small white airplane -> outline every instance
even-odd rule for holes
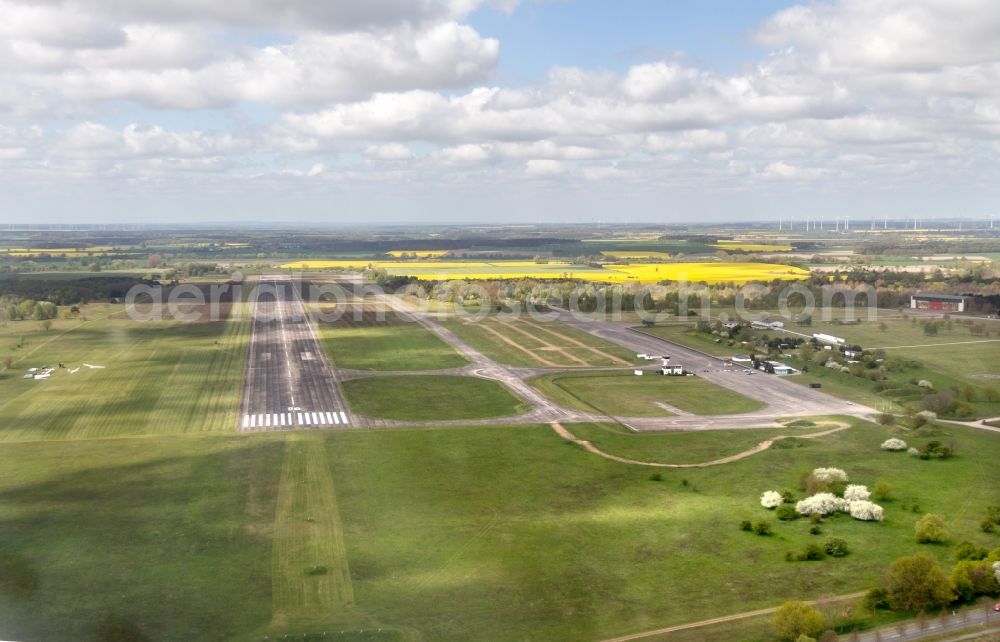
[[[105,366],[95,365],[84,363],[83,365],[88,368],[93,369],[101,369],[105,368]]]
[[[81,369],[79,367],[72,369],[68,370],[69,374],[73,374],[79,371]]]

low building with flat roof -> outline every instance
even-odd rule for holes
[[[936,311],[947,312],[964,312],[968,303],[969,297],[953,295],[933,294],[916,294],[911,296],[911,301],[910,305],[911,309]]]

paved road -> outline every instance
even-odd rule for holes
[[[989,626],[988,630],[977,634],[984,637],[987,632],[1000,633],[1000,613],[991,611],[990,604],[983,606],[976,606],[963,609],[955,614],[949,614],[942,617],[927,618],[922,625],[919,621],[910,620],[897,624],[858,634],[854,636],[849,635],[839,637],[843,642],[909,642],[933,637],[940,639],[950,631],[960,631],[980,626]],[[965,636],[957,636],[948,640],[966,639]]]
[[[737,416],[726,416],[724,420],[730,424],[799,416],[828,415],[841,415],[868,417],[877,412],[873,409],[850,403],[817,390],[796,384],[777,376],[756,372],[752,375],[746,375],[743,368],[735,367],[725,368],[723,359],[632,329],[633,324],[609,320],[594,316],[575,314],[562,310],[558,315],[559,321],[639,353],[661,354],[670,356],[671,360],[700,377],[765,403],[767,407],[760,411]],[[678,427],[685,424],[684,418],[673,418],[667,421],[658,419],[652,422],[647,420],[631,422],[639,429],[654,429],[654,425]]]
[[[263,277],[256,289],[257,296],[253,303],[251,334],[245,373],[241,410],[237,429],[242,432],[311,428],[350,427],[353,422],[340,391],[335,372],[328,362],[311,322],[290,280],[280,277]]]

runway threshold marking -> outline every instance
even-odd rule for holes
[[[348,417],[344,411],[308,411],[302,412],[260,413],[243,415],[242,428],[249,429],[282,428],[300,426],[316,426],[349,425]]]

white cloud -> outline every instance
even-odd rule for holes
[[[483,0],[346,0],[342,2],[242,0],[232,2],[132,0],[0,0],[0,168],[0,184],[15,184],[25,176],[76,179],[217,180],[213,187],[256,177],[264,190],[294,179],[313,185],[370,185],[399,190],[480,186],[489,201],[506,194],[509,181],[539,189],[597,189],[611,194],[620,183],[655,194],[690,191],[813,189],[846,194],[859,186],[946,190],[955,183],[991,185],[1000,157],[1000,5],[982,0],[848,0],[805,4],[777,13],[752,34],[772,51],[727,73],[678,55],[633,65],[622,72],[555,65],[537,83],[508,85],[496,73],[500,43],[477,32],[465,19]],[[158,119],[157,110],[170,110],[173,127]]]
[[[530,159],[525,164],[525,170],[527,174],[535,176],[556,176],[564,173],[565,167],[563,163],[557,160],[545,159]]]
[[[370,158],[379,160],[398,161],[410,160],[414,158],[414,154],[410,148],[404,145],[397,143],[390,143],[382,145],[376,145],[368,146],[365,150],[365,155]]]

